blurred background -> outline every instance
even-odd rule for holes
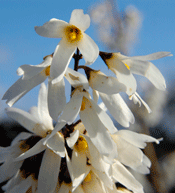
[[[115,52],[120,52],[125,55],[132,56],[141,55],[145,55],[160,51],[167,51],[175,54],[175,14],[174,10],[175,4],[175,0],[148,0],[144,1],[136,0],[103,0],[99,1],[95,0],[90,0],[86,1],[82,0],[67,0],[63,1],[55,0],[0,0],[0,16],[1,20],[0,31],[0,99],[10,86],[19,78],[16,73],[17,68],[24,64],[30,64],[35,65],[41,63],[45,55],[52,54],[60,39],[55,39],[45,38],[37,35],[34,30],[34,26],[39,26],[53,18],[57,18],[69,22],[70,16],[73,9],[82,9],[91,16],[91,27],[85,32],[95,41],[99,47],[100,51]],[[140,108],[131,101],[125,100],[130,107],[135,116],[136,120],[135,124],[131,125],[130,129],[139,132],[149,134],[157,138],[163,137],[164,140],[158,145],[154,146],[149,144],[144,153],[152,160],[151,174],[146,176],[142,175],[134,174],[143,185],[146,193],[162,193],[166,192],[170,193],[175,192],[175,125],[175,120],[174,116],[175,108],[175,91],[174,87],[175,83],[174,77],[175,69],[175,61],[174,57],[167,57],[153,62],[159,69],[165,78],[167,84],[167,88],[166,92],[159,91],[144,77],[136,77],[139,83],[138,88],[139,93],[152,109],[152,113],[148,114],[143,107]],[[4,110],[7,106],[4,101],[0,100],[0,125],[1,129],[0,142],[0,146],[9,146],[11,141],[23,128],[19,125],[6,117]],[[28,93],[13,106],[28,111],[31,106],[36,106],[39,87],[37,87]],[[103,69],[106,74],[110,74],[101,59],[99,57],[92,67],[96,69]],[[66,90],[69,98],[70,86]],[[118,129],[123,129],[121,126],[116,123]],[[69,65],[73,65],[73,62]]]

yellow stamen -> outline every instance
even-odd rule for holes
[[[92,108],[90,101],[85,97],[83,97],[81,107],[81,111],[86,110],[84,109]]]
[[[90,173],[88,173],[88,174],[84,180],[84,182],[89,182],[92,178]]]
[[[80,41],[82,39],[83,35],[80,29],[73,25],[68,25],[64,30],[65,37],[69,44],[70,43],[76,43]]]
[[[76,149],[79,151],[84,151],[88,148],[88,144],[83,136],[80,136],[77,141],[75,145]]]
[[[125,63],[124,63],[128,70],[130,70],[130,67]]]
[[[47,67],[46,67],[45,71],[45,75],[48,76],[50,75],[50,66],[49,66]]]
[[[22,141],[20,145],[19,146],[20,149],[24,152],[26,152],[29,148],[30,150],[30,145],[26,144],[26,141]]]

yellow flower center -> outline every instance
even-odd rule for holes
[[[48,76],[50,75],[50,66],[49,66],[47,67],[46,67],[45,71],[45,75]]]
[[[84,151],[88,148],[88,144],[83,136],[80,136],[77,141],[75,145],[76,149],[79,151]]]
[[[81,111],[86,110],[84,109],[92,108],[90,101],[85,97],[83,96],[81,107]]]
[[[124,63],[128,70],[130,70],[130,67],[125,63]]]
[[[68,25],[64,30],[65,38],[67,41],[67,42],[72,44],[73,43],[77,43],[82,39],[83,35],[80,29],[73,25]]]
[[[92,178],[90,173],[88,173],[88,174],[84,180],[84,182],[90,182],[91,178]]]

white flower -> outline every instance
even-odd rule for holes
[[[147,174],[149,173],[149,169],[151,165],[151,164],[150,160],[146,157],[140,149],[142,149],[146,147],[146,142],[156,142],[158,145],[160,140],[158,140],[150,136],[149,136],[142,134],[138,134],[134,132],[126,130],[121,130],[115,133],[116,134],[111,135],[113,139],[117,146],[118,154],[117,160],[124,164],[124,165],[128,166],[133,169],[140,173]]]
[[[127,86],[127,90],[126,92],[129,96],[135,93],[136,91],[137,86],[136,81],[132,73],[144,76],[150,80],[156,88],[161,90],[165,90],[166,86],[164,77],[163,76],[156,66],[149,62],[151,60],[155,60],[164,57],[168,56],[172,56],[173,55],[169,53],[171,52],[159,52],[148,55],[142,56],[128,57],[123,55],[119,53],[108,53],[100,52],[100,55],[110,70],[114,72],[116,75],[119,81]]]
[[[109,132],[112,133],[116,132],[117,130],[109,116],[91,99],[89,93],[82,88],[78,87],[73,91],[71,99],[66,105],[63,111],[63,112],[59,118],[58,122],[50,136],[51,137],[52,136],[63,127],[62,125],[67,123],[71,125],[78,115],[79,114],[82,121],[92,141],[97,148],[101,154],[108,156],[111,154],[114,147],[114,145],[111,139]]]
[[[90,171],[91,170],[99,176],[103,182],[107,187],[111,188],[113,187],[113,183],[112,179],[109,174],[110,164],[105,162],[97,149],[94,145],[91,140],[87,135],[81,134],[80,135],[79,130],[75,130],[71,135],[71,136],[66,139],[68,145],[72,150],[72,156],[69,164],[68,165],[69,170],[72,181],[73,190],[77,188],[82,182],[86,177]],[[114,150],[113,154],[118,154]],[[79,123],[76,127],[80,124],[82,123]]]
[[[129,123],[133,124],[135,120],[134,116],[120,95],[119,92],[126,92],[126,86],[118,81],[117,78],[113,77],[107,76],[103,73],[99,71],[96,71],[88,67],[83,67],[85,71],[88,78],[89,84],[93,90],[93,97],[96,102],[98,101],[99,96],[100,96],[105,105],[116,121],[120,124],[125,127],[129,127]]]
[[[84,58],[87,63],[90,64],[94,62],[98,56],[99,52],[98,46],[95,43],[89,36],[84,33],[84,32],[90,25],[90,19],[89,15],[83,13],[83,10],[79,9],[74,9],[71,15],[71,17],[69,23],[68,23],[64,21],[53,18],[42,26],[38,27],[39,26],[35,27],[35,31],[40,35],[45,37],[56,38],[62,38],[55,50],[53,57],[53,61],[52,61],[50,74],[52,79],[53,79],[53,83],[61,80],[63,77],[71,59],[77,47],[78,47]]]
[[[44,83],[43,83],[40,90],[39,95],[38,104],[38,108],[34,107],[31,110],[31,114],[19,109],[13,108],[7,108],[7,115],[19,123],[28,130],[33,133],[43,138],[34,145],[34,146],[24,153],[23,153],[14,160],[18,162],[32,156],[40,153],[45,150],[40,169],[38,179],[38,193],[47,193],[55,189],[57,183],[56,180],[57,180],[60,168],[61,158],[65,156],[64,137],[58,132],[52,137],[48,139],[46,144],[42,144],[48,137],[54,128],[53,127],[52,120],[50,116],[48,111],[47,100],[47,89]]]
[[[0,163],[4,163],[0,166],[0,183],[7,180],[13,176],[18,170],[22,165],[23,161],[13,162],[15,161],[13,160],[21,154],[27,151],[30,147],[30,145],[26,144],[26,140],[32,136],[32,134],[26,133],[22,132],[24,133],[21,133],[12,141],[11,146],[7,147],[0,147]]]
[[[53,57],[50,55],[45,57],[43,62],[41,64],[37,65],[24,65],[20,66],[17,70],[17,73],[20,77],[22,74],[22,77],[18,80],[7,90],[2,99],[7,100],[6,103],[10,106],[11,106],[18,101],[18,100],[32,89],[43,82],[47,79],[47,76],[49,78],[48,91],[48,104],[49,112],[52,118],[53,118],[56,122],[59,115],[64,107],[66,103],[65,90],[65,86],[64,79],[63,79],[59,82],[53,84],[50,77],[50,66],[52,62]]]

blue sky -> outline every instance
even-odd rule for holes
[[[88,13],[91,7],[103,1],[89,0],[88,1],[82,0],[66,0],[62,1],[56,0],[0,0],[0,21],[1,19],[0,32],[0,99],[6,90],[19,78],[16,74],[16,71],[18,67],[24,64],[33,64],[33,65],[41,63],[44,56],[53,52],[59,41],[58,39],[53,39],[41,37],[36,34],[34,30],[34,26],[43,24],[53,18],[57,18],[69,22],[70,16],[73,9],[83,9],[85,13]],[[170,0],[118,0],[119,11],[121,11],[127,7],[125,6],[132,4],[143,14],[143,24],[139,36],[137,44],[134,48],[132,55],[144,55],[159,51],[169,51],[175,54],[175,0]],[[174,57],[167,57],[154,62],[158,67],[167,80],[168,89],[170,88],[175,71],[175,61]],[[38,88],[35,89],[29,93],[14,105],[17,107],[28,110],[30,106],[37,103],[37,98]],[[90,26],[90,28],[86,31],[97,43],[101,51],[105,49],[100,45],[94,30],[94,26]],[[2,112],[3,108],[6,107],[5,102],[1,100],[0,107]],[[100,60],[98,59],[96,65],[100,65]]]

